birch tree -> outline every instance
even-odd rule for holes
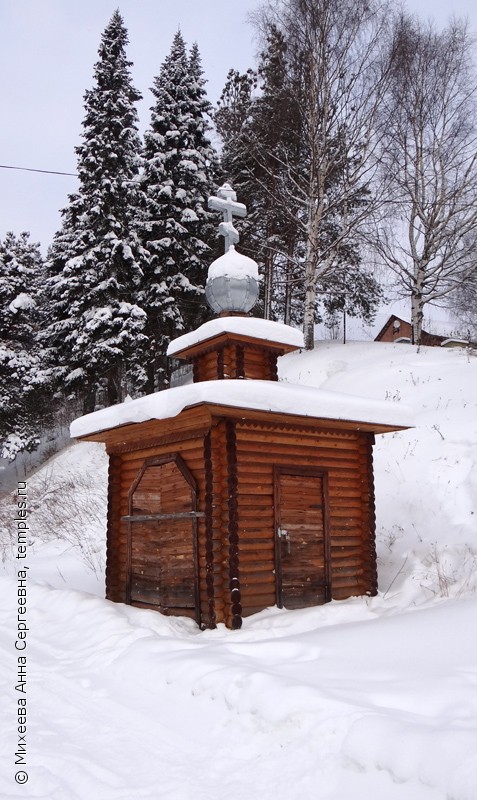
[[[384,56],[383,45],[390,12],[387,5],[365,0],[282,0],[279,4],[266,4],[255,19],[263,31],[273,25],[284,32],[291,58],[288,75],[296,105],[299,135],[303,154],[297,163],[283,158],[282,168],[287,174],[288,204],[297,221],[304,244],[299,257],[304,293],[304,333],[307,350],[312,348],[318,288],[334,270],[346,271],[350,265],[347,253],[358,251],[360,236],[378,200],[373,184],[377,166],[377,147],[376,126],[379,107],[385,95],[390,67]]]
[[[452,21],[442,32],[412,17],[403,15],[397,20],[390,48],[392,78],[386,98],[382,161],[383,181],[388,181],[388,201],[393,213],[379,231],[377,246],[383,261],[393,272],[401,294],[411,299],[412,342],[420,344],[425,304],[442,301],[476,273],[477,217],[477,131],[476,80],[472,42],[464,21]]]

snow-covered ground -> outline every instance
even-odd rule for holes
[[[26,559],[17,559],[15,505],[10,497],[0,504],[1,556],[0,632],[2,720],[0,728],[0,797],[59,800],[293,800],[306,797],[333,800],[475,800],[477,789],[477,449],[477,358],[462,350],[416,349],[407,345],[324,343],[313,353],[292,354],[282,359],[281,372],[284,379],[413,407],[418,425],[413,430],[377,437],[375,456],[380,594],[375,599],[357,598],[300,611],[270,609],[245,620],[241,631],[198,631],[194,623],[103,601],[105,487],[107,466],[101,445],[75,444],[51,460],[28,481],[29,539]],[[27,632],[17,628],[18,571],[27,566]],[[19,746],[18,701],[27,698],[26,754]],[[26,694],[18,690],[19,658],[26,658]],[[15,773],[28,773],[28,783],[15,784]]]

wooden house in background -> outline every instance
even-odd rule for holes
[[[374,341],[401,343],[411,343],[412,339],[412,327],[410,322],[392,314],[388,319],[385,324],[376,336]],[[424,330],[422,332],[421,344],[427,346],[457,347],[476,346],[476,344],[455,335],[447,335],[447,336],[430,333]]]
[[[230,248],[213,266],[214,307],[229,313],[172,342],[168,354],[193,366],[193,382],[90,414],[72,423],[72,435],[84,440],[105,442],[109,459],[106,595],[110,600],[193,618],[203,628],[223,623],[232,628],[240,628],[243,618],[272,605],[294,609],[358,595],[375,595],[377,588],[372,450],[374,435],[409,427],[405,412],[393,404],[365,400],[277,381],[277,358],[304,345],[301,333],[287,326],[245,316],[256,279],[252,262]]]

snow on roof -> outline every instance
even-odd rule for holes
[[[208,272],[208,280],[223,276],[239,279],[249,276],[258,281],[259,276],[257,263],[252,259],[236,251],[232,244],[228,251],[214,261],[210,266]],[[228,223],[222,223],[223,226]]]
[[[153,419],[167,419],[176,416],[185,409],[201,403],[208,403],[252,410],[258,410],[310,417],[316,419],[331,419],[397,427],[409,427],[413,425],[410,410],[392,403],[379,401],[282,382],[235,380],[234,379],[202,382],[168,389],[86,415],[73,421],[70,428],[71,437],[80,437],[127,424],[144,422]]]
[[[174,340],[169,344],[167,355],[172,356],[191,346],[208,340],[224,333],[233,333],[267,341],[294,346],[301,349],[304,345],[304,340],[302,332],[290,326],[269,320],[249,317],[235,317],[231,316],[214,319],[205,323],[197,329]]]

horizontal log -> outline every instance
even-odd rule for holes
[[[335,556],[331,562],[333,574],[337,575],[348,574],[344,571],[350,570],[349,575],[361,575],[363,568],[363,556],[361,555],[357,557],[353,556],[340,558]]]
[[[332,548],[335,547],[350,547],[361,546],[363,541],[361,528],[350,532],[349,528],[339,528],[336,526],[331,528],[330,543]]]
[[[239,552],[238,557],[241,564],[246,565],[251,565],[255,564],[260,567],[260,569],[274,569],[274,560],[275,556],[273,547],[256,547],[252,550],[243,551],[239,546]]]
[[[248,519],[261,520],[268,519],[272,525],[273,523],[273,509],[261,506],[251,507],[243,505],[239,505],[238,516],[239,524]]]
[[[254,484],[253,482],[248,481],[239,478],[238,485],[238,492],[241,497],[246,497],[265,496],[269,498],[273,497],[273,485],[272,481],[264,481],[261,483]]]
[[[258,605],[262,603],[264,598],[270,598],[270,599],[274,605],[276,591],[274,586],[270,585],[252,585],[248,586],[241,583],[242,605]]]
[[[239,546],[240,552],[247,552],[268,551],[272,552],[274,550],[275,540],[274,531],[270,529],[263,531],[259,534],[242,529],[239,529]]]
[[[175,470],[166,469],[161,467],[148,467],[135,487],[135,493],[145,493],[157,491],[158,487],[161,486],[162,491],[172,494],[173,492],[191,493],[191,486],[182,475]]]
[[[166,609],[153,603],[143,602],[137,600],[133,600],[135,601],[130,603],[135,607],[153,610],[163,614],[166,616],[182,616],[195,619],[196,613],[194,608],[189,609],[181,607],[182,608],[170,608]]]
[[[163,480],[154,487],[141,487],[133,492],[132,497],[133,504],[138,505],[151,503],[155,505],[163,505],[161,506],[176,504],[187,504],[191,506],[193,502],[194,495],[190,490],[186,489],[186,485],[182,484],[177,487],[177,491],[169,491],[169,488]]]
[[[345,588],[341,589],[337,588],[332,590],[332,599],[337,601],[349,599],[350,597],[361,596],[366,593],[357,588],[352,590]]]
[[[254,552],[248,552],[239,549],[238,558],[244,569],[250,570],[252,572],[260,571],[271,572],[275,566],[274,561],[274,554],[273,549],[265,550],[257,550]]]
[[[248,551],[244,552],[240,550],[238,555],[241,571],[245,574],[249,571],[257,571],[274,572],[275,568],[275,552],[272,546],[268,550],[264,549],[258,549],[255,551]]]
[[[326,433],[322,433],[311,424],[307,431],[299,428],[275,426],[264,430],[251,427],[242,427],[239,422],[236,428],[238,444],[247,443],[256,443],[257,447],[268,445],[280,447],[296,444],[306,449],[311,447],[354,452],[364,455],[367,449],[360,447],[359,437],[353,436],[343,436]]]
[[[261,578],[258,575],[256,580],[254,580],[254,576],[246,577],[246,578],[242,576],[240,585],[243,605],[250,601],[250,598],[262,596],[274,596],[276,593],[276,588],[275,581],[265,577]]]
[[[247,602],[246,606],[242,603],[242,617],[248,617],[260,612],[267,608],[275,605],[275,598],[271,598],[269,603],[266,604],[257,602],[257,605],[251,605]]]
[[[186,520],[196,519],[199,517],[203,517],[205,516],[203,512],[198,512],[190,511],[188,512],[166,513],[161,513],[150,515],[136,515],[134,514],[122,517],[123,521],[129,521],[133,523],[149,521],[156,521],[179,520],[177,519]]]
[[[165,456],[171,454],[180,453],[187,462],[187,454],[193,457],[195,453],[203,453],[203,437],[198,437],[193,440],[188,439],[172,442],[168,442],[163,445],[148,444],[147,439],[142,443],[141,449],[130,452],[125,452],[120,455],[124,464],[135,465],[141,466],[145,458],[157,456]]]
[[[253,441],[244,440],[238,441],[237,446],[238,452],[242,458],[257,458],[265,463],[277,460],[277,456],[283,458],[285,464],[293,457],[312,457],[314,464],[318,460],[339,463],[343,461],[355,464],[362,463],[363,459],[359,451],[347,450],[334,450],[320,446],[318,442],[303,443],[299,437],[293,438],[288,441],[281,443],[275,442],[265,446]]]
[[[239,533],[246,538],[256,539],[269,539],[274,537],[275,530],[275,526],[266,520],[257,522],[253,518],[245,519],[243,517],[238,520]]]
[[[139,548],[133,546],[131,558],[132,564],[132,570],[145,575],[154,575],[158,574],[165,575],[171,574],[189,572],[193,575],[194,560],[192,552],[185,549],[180,549],[169,546],[161,546],[160,549],[153,546],[149,547]]]
[[[331,508],[329,516],[330,518],[330,525],[338,530],[349,529],[351,527],[361,530],[362,524],[361,516],[355,512],[346,511],[346,509],[342,511],[338,509]]]
[[[174,456],[178,452],[186,462],[192,462],[201,463],[203,460],[203,438],[197,438],[192,440],[183,440],[176,442],[169,443],[163,446],[157,446],[144,444],[144,449],[140,451],[121,453],[121,469],[122,473],[130,473],[136,470],[138,471],[144,465],[144,461],[149,458]]]
[[[360,542],[355,542],[354,546],[346,547],[330,547],[331,555],[332,559],[336,561],[345,558],[355,558],[362,559],[363,553],[363,549]]]
[[[351,589],[357,594],[361,594],[361,586],[363,585],[363,581],[356,578],[356,576],[347,576],[338,574],[336,575],[332,574],[332,578],[331,582],[332,584],[333,590],[341,588],[346,588]]]
[[[277,432],[278,435],[291,433],[300,433],[304,438],[310,436],[319,436],[323,438],[350,440],[362,439],[364,440],[368,437],[357,431],[332,425],[337,420],[330,420],[330,425],[324,420],[317,421],[304,418],[296,420],[285,414],[277,415],[268,413],[237,419],[237,431],[268,432]]]
[[[366,443],[361,441],[359,433],[346,433],[317,429],[312,421],[306,429],[300,428],[289,425],[284,429],[269,421],[268,425],[255,424],[244,421],[238,421],[236,429],[238,442],[247,439],[267,443],[271,442],[286,443],[292,437],[304,443],[308,441],[317,442],[326,442],[329,447],[338,448],[342,447],[355,449],[359,447],[366,449]]]
[[[296,458],[292,463],[289,459],[283,458],[279,464],[285,466],[312,467],[318,470],[325,470],[328,472],[329,486],[336,481],[342,480],[341,486],[351,483],[356,488],[360,487],[363,483],[362,477],[359,469],[339,464],[313,458],[306,458],[305,456],[300,459]],[[239,481],[244,478],[252,478],[252,476],[266,476],[272,469],[277,460],[271,458],[269,463],[264,463],[257,459],[251,459],[246,464],[239,462],[237,471]]]
[[[338,580],[345,577],[356,580],[362,580],[362,576],[364,572],[364,566],[362,560],[361,562],[352,567],[344,566],[339,565],[341,564],[332,564],[332,574],[334,580]]]

